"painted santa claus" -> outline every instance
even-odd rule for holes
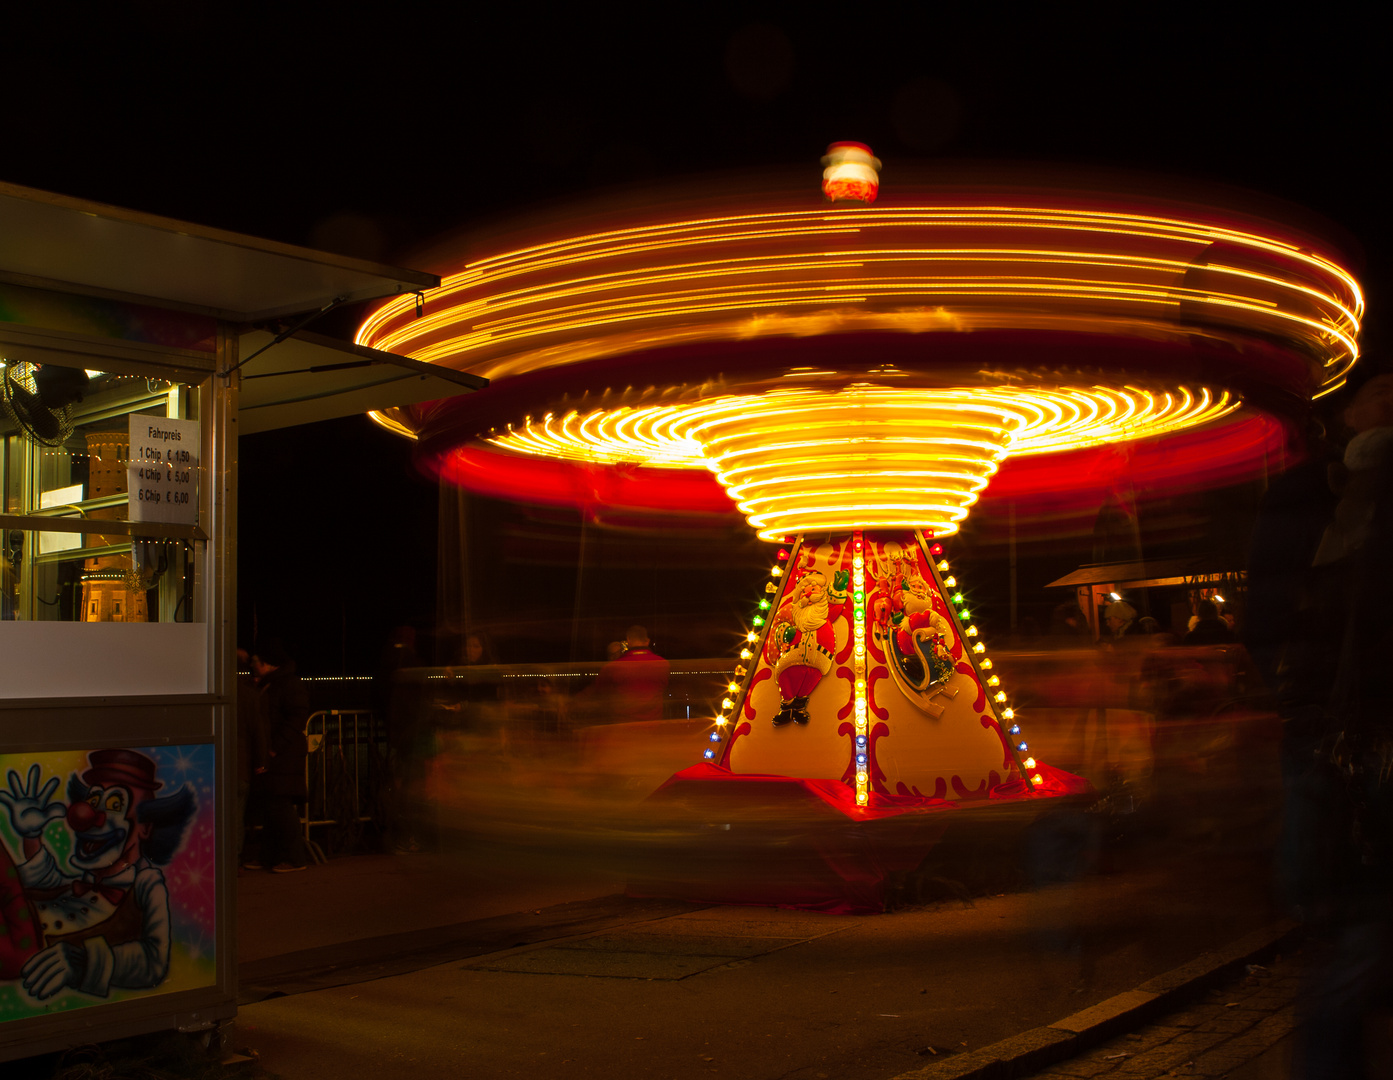
[[[822,571],[807,570],[790,589],[777,614],[766,642],[765,659],[772,665],[780,692],[781,708],[772,720],[775,727],[791,723],[807,724],[809,719],[807,706],[809,697],[832,667],[836,647],[835,623],[844,615],[848,601],[847,588],[851,574],[845,570],[835,570],[830,590]]]

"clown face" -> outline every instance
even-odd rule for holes
[[[136,823],[135,808],[138,804],[131,790],[120,786],[90,788],[85,801],[71,803],[68,809],[67,821],[75,836],[70,862],[76,868],[86,871],[108,867],[125,857],[131,862],[138,857],[139,840],[146,828]]]

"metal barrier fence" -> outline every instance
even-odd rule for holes
[[[312,828],[328,827],[334,838],[330,848],[353,847],[368,823],[383,824],[383,801],[387,787],[387,729],[370,710],[327,710],[312,713],[306,724],[307,749],[306,780],[308,795],[302,818],[307,851],[318,863],[326,861],[325,849],[310,836]]]

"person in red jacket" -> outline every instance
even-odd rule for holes
[[[626,633],[627,650],[620,657],[603,665],[592,689],[596,697],[611,703],[615,721],[662,720],[670,669],[668,662],[653,651],[646,627],[633,624]]]

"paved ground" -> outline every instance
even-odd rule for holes
[[[1261,856],[1228,848],[1154,847],[1107,873],[1031,891],[868,916],[839,916],[739,907],[629,911],[616,899],[603,926],[544,914],[458,925],[440,946],[452,959],[412,970],[359,981],[352,970],[334,972],[328,986],[244,1005],[231,1042],[256,1048],[265,1066],[289,1080],[340,1077],[450,1076],[505,1077],[706,1077],[887,1079],[1047,1023],[1111,997],[1242,936],[1269,918]],[[289,878],[243,879],[244,904],[283,885],[326,900],[370,879],[369,864],[344,860]],[[285,891],[279,916],[298,922]],[[275,992],[275,972],[260,980],[260,993]],[[357,948],[367,957],[380,939],[361,938]],[[517,948],[498,938],[509,929],[518,932]],[[290,990],[326,983],[299,983],[282,971]],[[409,966],[429,964],[429,947]],[[603,903],[584,914],[604,917]]]

